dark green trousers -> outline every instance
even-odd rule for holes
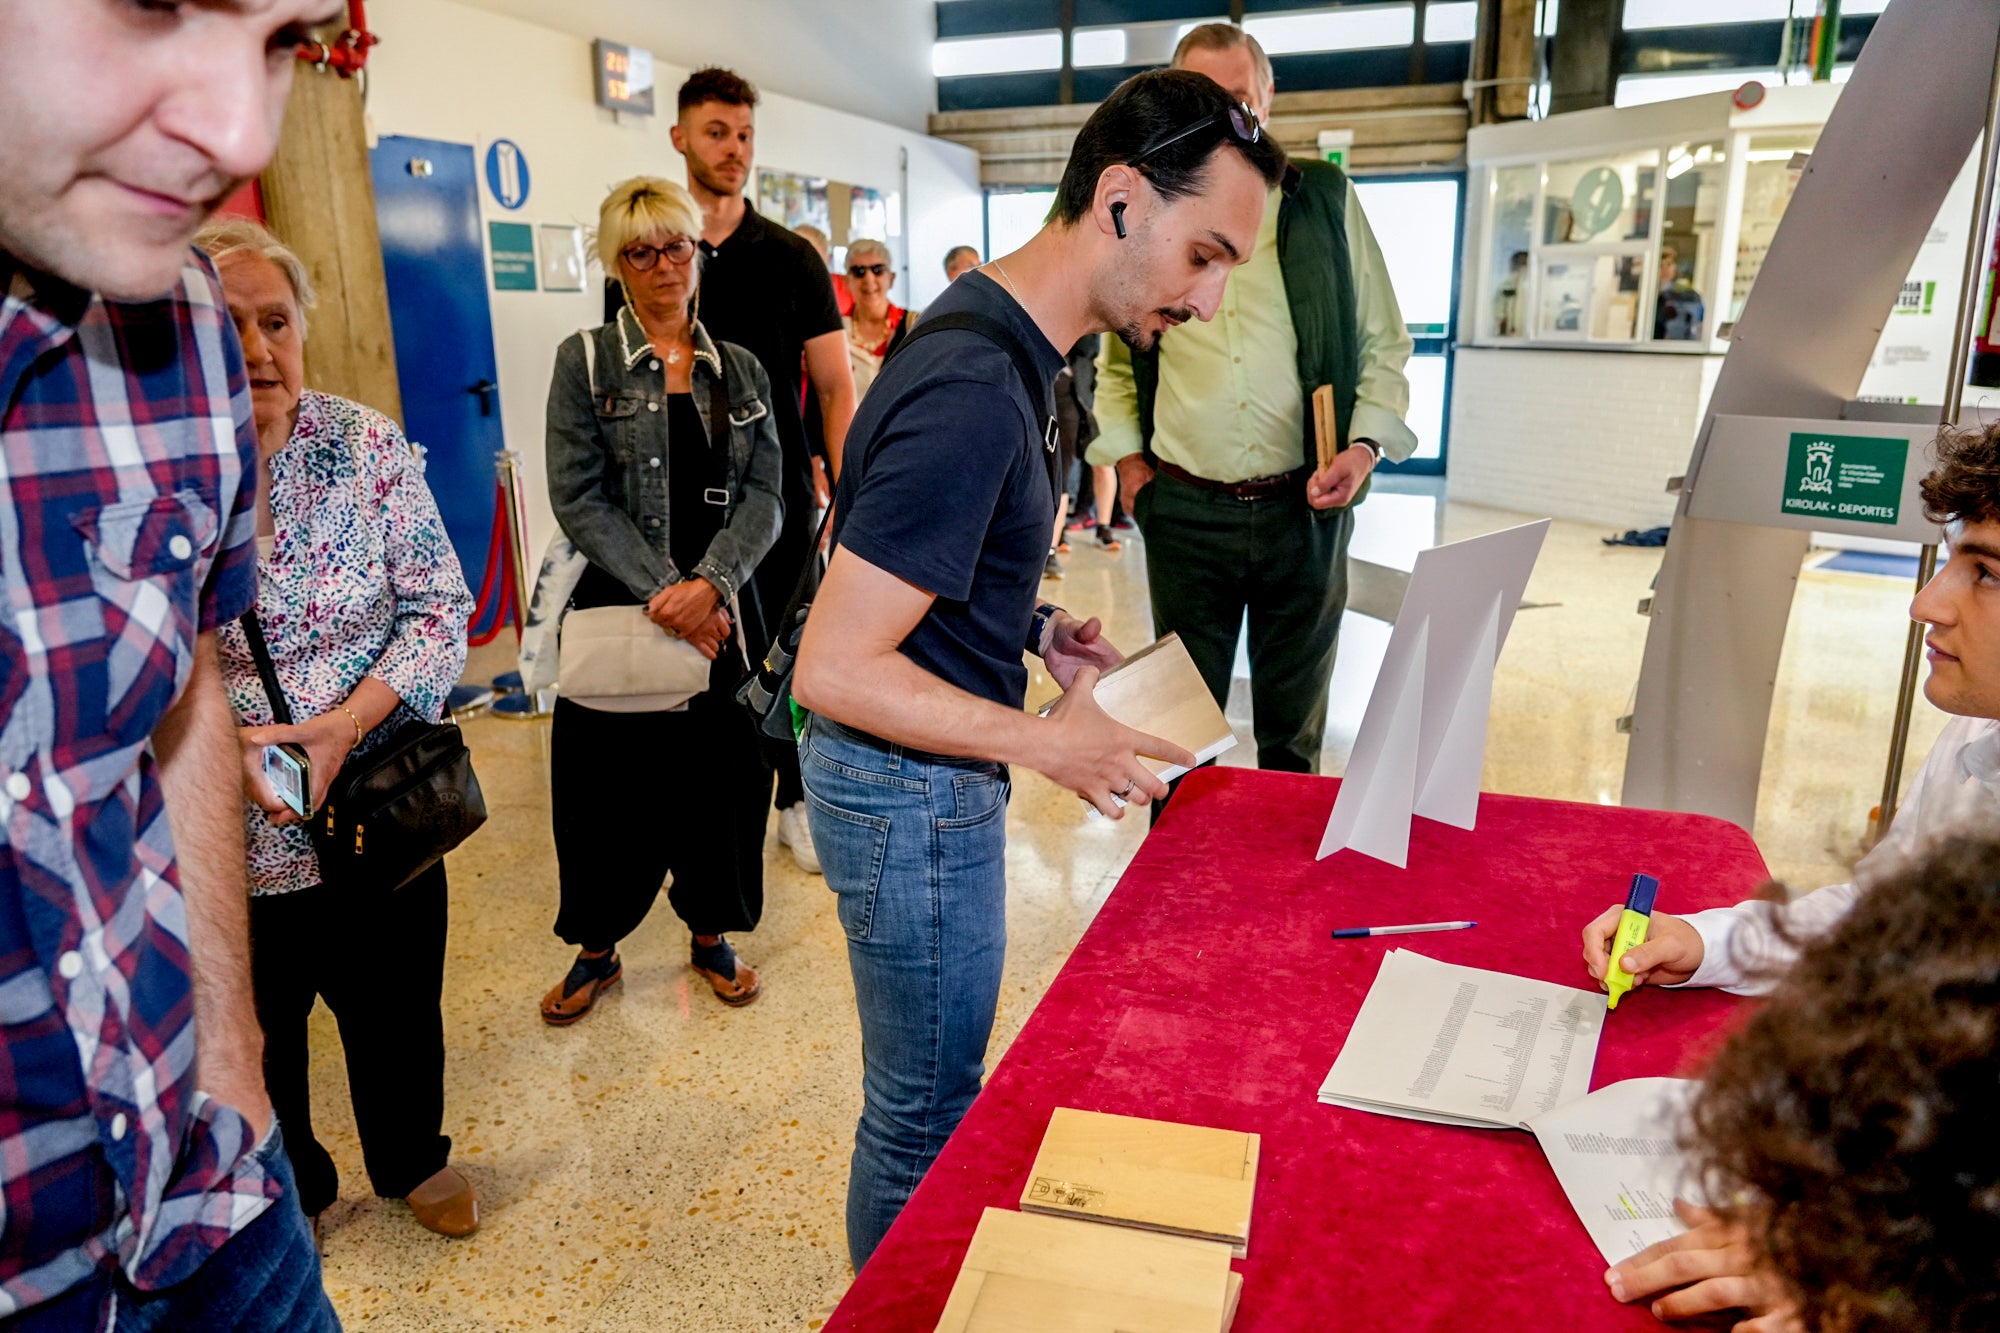
[[[1137,496],[1134,515],[1142,533],[1156,634],[1178,633],[1218,704],[1226,708],[1239,635],[1247,614],[1254,733],[1261,769],[1317,773],[1340,623],[1347,597],[1347,552],[1354,519],[1349,509],[1317,513],[1306,503],[1302,481],[1296,493],[1255,500],[1237,500],[1161,474]]]

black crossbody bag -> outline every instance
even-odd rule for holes
[[[322,883],[335,888],[399,889],[458,846],[487,820],[487,807],[459,726],[449,721],[434,725],[412,718],[334,777],[324,802],[305,823],[318,861]],[[281,726],[294,723],[254,608],[241,621],[275,719]]]
[[[749,709],[763,733],[780,741],[795,741],[798,730],[791,690],[798,648],[823,573],[820,551],[833,511],[830,507],[815,535],[797,585],[773,634],[771,645],[760,667],[739,689],[735,698]],[[922,318],[885,360],[885,365],[919,339],[932,334],[955,330],[973,332],[1009,353],[1030,403],[1041,403],[1048,391],[1029,351],[1007,326],[995,318],[971,312],[951,312]],[[1059,469],[1055,416],[1048,416],[1042,433],[1043,457],[1057,506],[1064,491]]]

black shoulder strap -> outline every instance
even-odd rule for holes
[[[975,312],[955,311],[924,317],[897,348],[897,354],[920,338],[945,331],[960,330],[974,333],[997,345],[1009,354],[1030,403],[1046,414],[1042,432],[1043,456],[1056,506],[1060,506],[1065,489],[1059,470],[1057,420],[1048,407],[1050,385],[1045,382],[1028,349],[1012,330],[998,320]]]
[[[989,316],[973,312],[957,311],[928,316],[919,321],[897,349],[899,353],[920,337],[953,330],[962,330],[978,334],[1006,351],[1012,360],[1030,403],[1042,408],[1046,404],[1049,389],[1026,346],[1005,324]],[[1054,417],[1050,414],[1045,432],[1045,444],[1054,440]]]
[[[271,705],[275,722],[280,725],[292,725],[293,717],[281,686],[277,678],[273,661],[254,606],[243,615],[240,622],[245,634],[262,683]]]
[[[966,311],[922,316],[884,360],[885,365],[917,339],[938,332],[960,329],[978,334],[1008,351],[1030,402],[1040,406],[1046,404],[1050,386],[1044,384],[1026,348],[1004,324],[987,316]],[[824,515],[809,548],[811,552],[780,624],[790,626],[798,609],[804,605],[817,587],[819,568],[818,555],[836,509],[831,505]],[[1048,415],[1043,435],[1044,456],[1053,493],[1059,506],[1064,490],[1058,475],[1055,416]]]

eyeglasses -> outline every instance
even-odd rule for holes
[[[688,263],[696,251],[696,242],[687,238],[675,238],[662,247],[640,244],[629,246],[621,252],[624,259],[635,271],[644,272],[652,270],[663,255],[671,262],[677,265]]]
[[[1146,147],[1127,161],[1127,165],[1135,166],[1180,142],[1215,127],[1221,127],[1240,144],[1256,144],[1261,138],[1261,125],[1247,104],[1240,103],[1206,117]]]
[[[858,279],[865,275],[884,276],[889,270],[889,265],[879,262],[871,264],[852,264],[848,266],[847,273],[851,278]]]

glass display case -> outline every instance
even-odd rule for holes
[[[1472,209],[1467,251],[1479,271],[1468,276],[1468,324],[1460,333],[1470,344],[1693,353],[1722,353],[1831,106],[1829,92],[1777,88],[1755,113],[1736,109],[1728,95],[1576,116],[1601,118],[1603,148],[1562,117],[1474,131],[1469,174]]]

